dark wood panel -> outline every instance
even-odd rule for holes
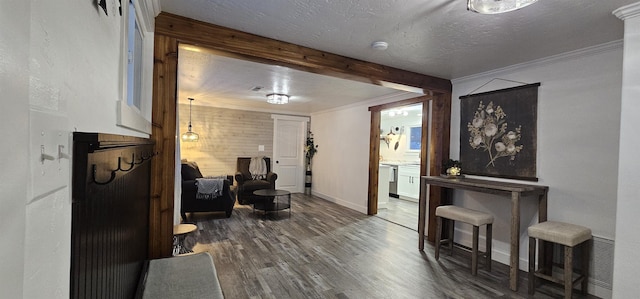
[[[150,178],[150,158],[153,154],[153,145],[149,140],[134,137],[88,133],[74,133],[72,184],[72,228],[70,293],[72,298],[132,298],[135,293],[143,262],[147,259],[148,237],[149,227],[148,223]]]

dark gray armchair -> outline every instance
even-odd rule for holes
[[[235,202],[235,197],[233,193],[230,189],[230,183],[231,177],[224,181],[223,190],[222,195],[216,198],[204,200],[205,199],[197,199],[196,196],[197,192],[196,179],[203,177],[196,163],[192,162],[183,162],[181,170],[182,182],[181,207],[181,215],[183,220],[187,221],[186,214],[188,212],[225,212],[226,217],[230,217],[232,213]]]
[[[254,191],[264,189],[275,189],[275,182],[277,178],[277,174],[271,172],[271,165],[270,158],[264,157],[267,169],[266,179],[253,179],[249,171],[249,166],[251,161],[251,157],[237,157],[237,171],[235,175],[235,178],[237,182],[237,198],[239,203],[244,205],[249,204],[253,204],[256,198],[260,198],[253,194]]]

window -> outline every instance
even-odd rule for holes
[[[122,16],[122,70],[121,79],[122,97],[118,102],[118,125],[124,127],[148,134],[151,134],[151,110],[152,84],[151,77],[153,69],[152,57],[153,51],[153,33],[147,28],[153,28],[154,16],[149,8],[153,8],[149,0],[121,0]]]
[[[141,87],[142,57],[143,46],[142,42],[143,36],[136,18],[135,7],[132,1],[129,1],[127,32],[127,80],[127,104],[140,110],[141,108]]]
[[[421,148],[421,140],[422,136],[421,135],[422,131],[422,127],[414,126],[415,127],[410,127],[410,129],[408,141],[409,142],[408,146],[408,150],[413,151],[419,151]]]

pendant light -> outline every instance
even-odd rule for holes
[[[196,133],[192,131],[191,116],[191,110],[193,98],[188,98],[189,102],[189,118],[188,131],[184,133],[181,137],[183,142],[197,142],[199,139],[199,135]]]

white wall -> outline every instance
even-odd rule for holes
[[[4,146],[0,147],[0,165],[3,169],[0,174],[0,289],[4,298],[23,298],[22,284],[24,271],[26,210],[27,188],[26,184],[28,176],[28,161],[24,149],[28,148],[29,141],[24,129],[20,130],[14,128],[27,128],[29,123],[28,87],[29,75],[27,66],[29,61],[28,53],[29,39],[29,18],[30,2],[22,0],[0,0],[0,38],[0,89],[2,108],[0,112],[0,124]]]
[[[314,135],[315,144],[318,145],[318,151],[313,159],[312,193],[323,198],[363,213],[367,213],[368,191],[370,117],[371,113],[368,108],[376,105],[403,100],[416,96],[408,93],[400,93],[396,96],[380,99],[375,99],[368,102],[312,114],[311,119],[311,130]]]
[[[397,115],[393,117],[385,116],[381,117],[381,135],[386,136],[392,127],[404,127],[404,133],[393,135],[389,144],[387,144],[384,140],[380,140],[380,155],[384,161],[411,162],[420,161],[420,151],[409,151],[409,147],[408,138],[410,134],[410,128],[413,126],[421,126],[422,122],[422,117],[417,115],[417,112],[413,111],[408,116]],[[397,140],[399,144],[397,149],[394,147]],[[421,110],[422,105],[419,105]]]
[[[625,25],[624,46],[624,57],[622,95],[622,106],[620,136],[620,148],[619,161],[616,230],[616,238],[613,293],[613,298],[633,298],[638,296],[639,290],[637,272],[640,267],[640,261],[637,257],[640,246],[640,234],[636,231],[640,225],[639,217],[640,213],[640,175],[638,171],[640,167],[640,159],[638,159],[638,148],[640,148],[640,136],[637,131],[640,126],[640,101],[640,1],[616,12],[617,16],[624,20]]]
[[[538,101],[537,168],[538,184],[549,186],[548,219],[562,221],[590,227],[595,236],[612,240],[615,234],[616,202],[618,171],[618,157],[621,71],[622,67],[622,48],[619,42],[603,45],[491,72],[453,80],[451,139],[451,158],[459,158],[460,136],[460,97],[495,78],[531,83],[540,82]],[[456,192],[454,198],[456,204],[490,212],[496,216],[494,227],[494,259],[508,265],[510,204],[508,199],[471,192]],[[520,269],[527,269],[527,241],[526,228],[537,221],[536,199],[532,198],[521,205],[524,216],[521,224],[520,241]],[[516,86],[515,83],[495,80],[475,93]],[[468,236],[462,235],[463,242],[470,244]]]
[[[71,151],[70,135],[72,131],[98,132],[147,137],[147,135],[116,126],[116,102],[122,98],[121,81],[121,41],[122,19],[117,13],[116,1],[108,1],[109,16],[98,8],[95,1],[45,1],[1,0],[0,23],[4,29],[0,31],[0,88],[4,97],[0,115],[5,139],[10,141],[12,146],[0,149],[3,162],[0,217],[2,234],[0,240],[0,288],[6,298],[69,298],[71,213],[70,192],[70,158],[57,159],[57,146],[61,144],[68,155]],[[55,161],[40,162],[40,144],[46,145],[46,153],[56,157]],[[152,53],[153,37],[151,33],[146,51]],[[145,63],[145,71],[152,71],[152,58]],[[150,94],[151,81],[147,80],[145,85]]]

